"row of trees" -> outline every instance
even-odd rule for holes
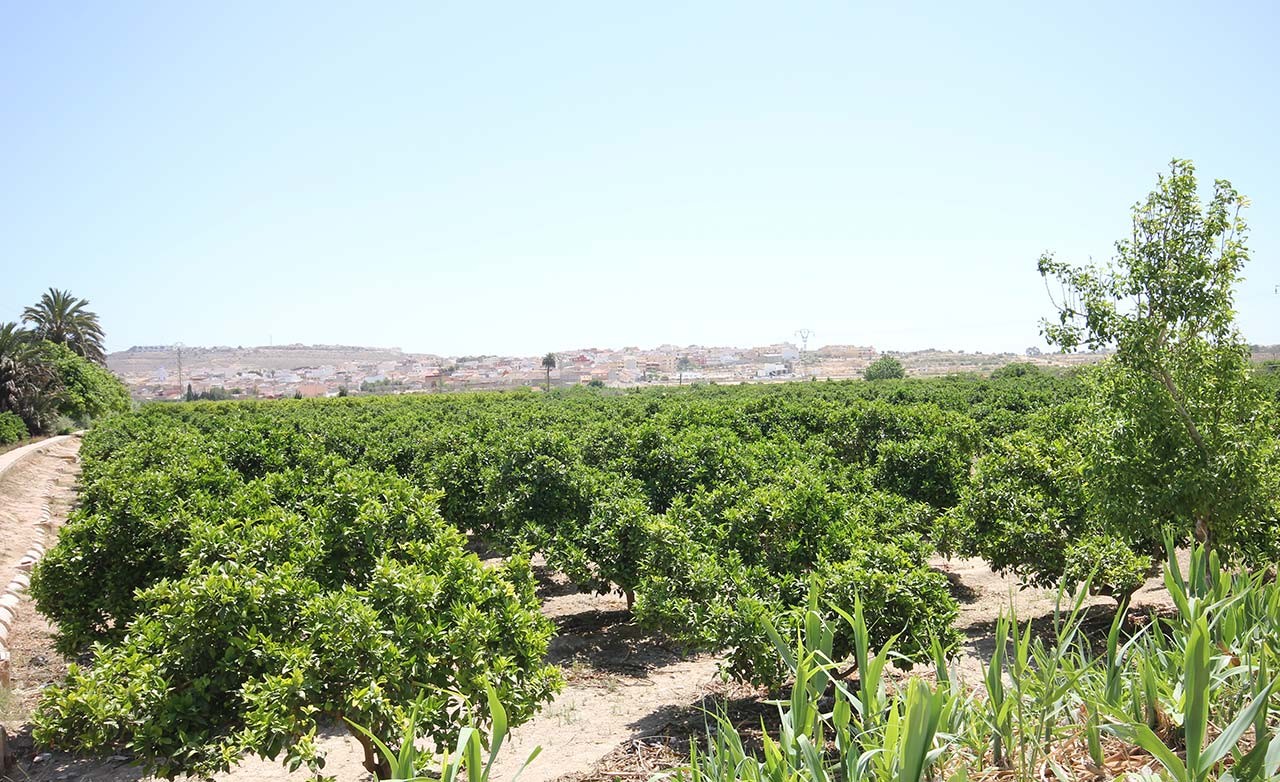
[[[93,655],[93,664],[43,696],[40,740],[99,751],[125,746],[161,772],[214,771],[243,750],[318,765],[310,740],[319,720],[345,714],[391,744],[415,700],[455,691],[482,705],[486,680],[499,692],[513,723],[533,712],[551,690],[541,663],[549,630],[539,618],[526,556],[535,551],[582,590],[621,590],[629,597],[637,623],[682,649],[730,649],[727,669],[742,677],[774,685],[786,672],[759,620],[767,616],[790,637],[799,627],[811,588],[847,611],[860,596],[868,630],[877,644],[894,637],[904,660],[952,647],[956,607],[944,576],[928,566],[933,520],[956,501],[975,449],[990,438],[1025,427],[1027,412],[1073,397],[1076,379],[1032,372],[1009,377],[661,388],[607,395],[587,391],[486,393],[258,403],[158,405],[96,425],[84,441],[81,505],[33,576],[32,592],[42,612],[56,622],[63,651]],[[299,605],[342,597],[372,644],[385,634],[396,647],[371,651],[332,646],[347,636],[345,614],[306,614],[256,597],[296,591]],[[434,594],[480,567],[455,545],[461,529],[488,540],[487,548],[511,555],[504,575],[436,600]],[[467,720],[454,711],[420,710],[418,731],[455,732]],[[441,543],[426,560],[411,538]],[[223,570],[249,591],[231,593]],[[395,661],[413,648],[411,672]],[[410,497],[419,520],[407,534]],[[843,631],[832,641],[842,650],[852,641]],[[428,602],[413,583],[432,584]],[[424,569],[409,579],[401,564]],[[450,678],[464,659],[466,678]]]
[[[0,443],[84,424],[102,415],[129,409],[129,398],[126,388],[105,368],[104,335],[98,315],[88,308],[88,300],[75,297],[70,292],[51,288],[33,305],[25,308],[20,322],[0,323],[0,420],[8,421],[0,429]]]

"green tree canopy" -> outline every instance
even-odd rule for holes
[[[1012,362],[998,368],[991,373],[991,379],[1014,378],[1043,374],[1044,370],[1040,366],[1029,362]]]
[[[1133,206],[1131,237],[1116,244],[1116,256],[1107,266],[1071,266],[1046,253],[1038,263],[1042,276],[1059,284],[1058,319],[1042,324],[1046,339],[1065,350],[1112,348],[1116,351],[1094,377],[1086,478],[1092,504],[1112,525],[1150,539],[1154,530],[1169,529],[1185,540],[1187,535],[1258,562],[1274,557],[1278,544],[1276,415],[1250,379],[1249,352],[1235,325],[1234,289],[1249,258],[1246,223],[1240,212],[1249,204],[1226,180],[1216,180],[1210,202],[1202,205],[1192,162],[1175,159],[1147,199]]]
[[[864,373],[865,380],[905,379],[905,371],[902,363],[892,356],[882,356],[867,367]]]
[[[121,381],[105,368],[76,354],[66,346],[45,341],[39,346],[44,358],[55,370],[58,376],[62,391],[57,407],[59,412],[81,425],[87,425],[93,420],[112,413],[126,412],[130,407],[130,398],[127,390]]]
[[[65,345],[78,355],[100,364],[105,364],[104,334],[97,314],[87,309],[89,300],[77,298],[67,291],[50,288],[35,305],[26,307],[23,312],[23,321],[31,325],[32,330],[37,337],[57,344]]]

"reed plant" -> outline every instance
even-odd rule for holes
[[[1215,555],[1196,545],[1185,573],[1170,543],[1164,576],[1177,611],[1135,628],[1123,613],[1115,615],[1097,651],[1086,620],[1087,581],[1071,594],[1063,592],[1046,631],[1008,611],[995,624],[995,644],[978,680],[967,683],[939,645],[931,662],[896,680],[886,675],[886,663],[894,659],[893,641],[873,649],[858,601],[851,612],[837,612],[853,639],[851,660],[832,660],[830,640],[838,631],[827,626],[816,595],[811,595],[805,620],[793,637],[784,639],[772,625],[765,627],[791,677],[789,697],[777,699],[778,717],[774,727],[763,725],[758,747],[753,747],[723,711],[712,715],[704,741],[692,747],[688,764],[664,776],[687,782],[912,782],[1124,780],[1128,782],[1241,782],[1280,779],[1280,721],[1275,634],[1280,626],[1280,585],[1265,575],[1225,570]]]

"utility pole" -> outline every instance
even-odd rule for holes
[[[802,343],[800,355],[801,371],[801,376],[804,377],[804,368],[805,354],[807,351],[807,344],[809,340],[815,333],[812,329],[806,328],[796,330],[795,335],[800,339]]]
[[[183,376],[182,369],[182,350],[184,346],[182,342],[178,342],[174,345],[177,355],[177,366],[178,384],[179,398],[182,399],[184,393],[182,380]]]

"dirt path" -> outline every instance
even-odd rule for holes
[[[73,433],[73,434],[44,437],[22,445],[12,446],[5,446],[5,450],[0,450],[0,477],[13,465],[27,455],[47,447],[72,440],[78,440],[81,433]]]
[[[44,683],[61,679],[66,672],[58,657],[48,653],[48,632],[42,633],[43,619],[36,615],[26,594],[31,568],[53,536],[57,520],[69,512],[78,466],[79,437],[67,436],[47,439],[0,454],[0,591],[0,677],[0,726],[24,723]],[[6,756],[10,747],[0,746]]]
[[[513,731],[512,740],[495,766],[500,781],[516,773],[534,748],[540,746],[541,753],[520,777],[521,782],[548,782],[566,775],[588,771],[622,742],[660,733],[670,712],[696,703],[717,685],[718,658],[707,654],[688,658],[666,648],[630,624],[623,597],[616,595],[586,595],[577,593],[559,578],[546,577],[543,612],[557,623],[558,632],[548,657],[565,671],[566,687],[537,717]]]
[[[28,602],[26,592],[32,567],[52,539],[55,515],[64,516],[68,510],[78,468],[79,437],[66,436],[46,440],[0,455],[0,591],[0,657],[0,684],[10,684],[10,689],[0,702],[0,721],[16,708],[16,701],[25,697],[24,682],[18,675],[18,654],[23,650]]]
[[[993,572],[983,559],[935,557],[929,564],[948,575],[960,607],[956,625],[966,639],[956,666],[962,678],[970,684],[980,683],[994,647],[995,625],[1001,614],[1007,614],[1012,607],[1020,621],[1035,620],[1046,623],[1053,615],[1059,599],[1058,590],[1022,586],[1016,577]],[[1172,603],[1163,583],[1162,576],[1157,575],[1148,580],[1133,596],[1129,609],[1130,616],[1172,610]],[[1086,627],[1101,626],[1104,634],[1115,612],[1116,601],[1105,597],[1091,597],[1083,604]],[[1070,610],[1068,597],[1061,610]]]

